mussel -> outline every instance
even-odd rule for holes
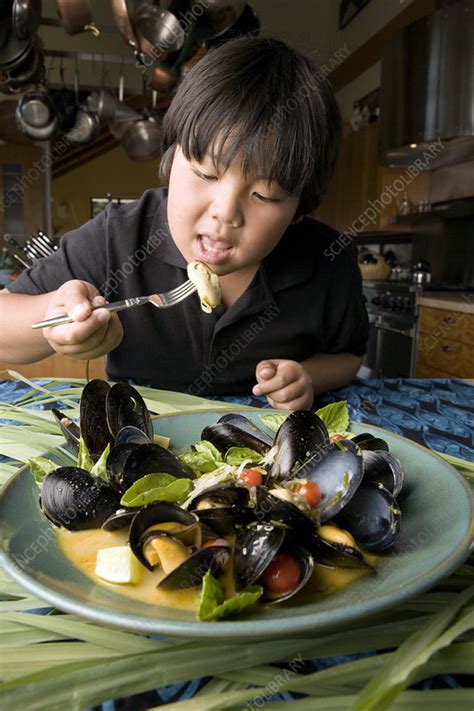
[[[314,560],[310,553],[301,546],[286,540],[287,528],[278,523],[251,523],[245,528],[241,529],[237,532],[234,557],[234,563],[235,585],[237,590],[241,590],[248,585],[255,584],[264,584],[264,593],[260,601],[268,603],[278,603],[288,599],[302,589],[312,574],[314,567]],[[289,572],[284,580],[277,569],[283,567]],[[269,573],[272,580],[272,585],[268,581]],[[271,567],[275,567],[275,571],[271,571]]]
[[[364,482],[371,481],[380,483],[397,498],[401,491],[404,481],[404,472],[400,462],[393,454],[385,451],[362,451]]]
[[[107,426],[106,409],[106,400],[110,387],[107,382],[99,379],[95,379],[88,382],[83,390],[80,402],[80,434],[86,445],[92,461],[97,461],[108,444],[114,441]]]
[[[106,412],[108,428],[113,438],[116,438],[121,429],[127,426],[132,426],[142,431],[147,437],[150,442],[153,437],[153,428],[149,412],[143,399],[136,389],[126,383],[120,382],[114,385],[109,391],[107,395],[106,406]]]
[[[344,531],[333,524],[325,524],[319,528],[311,538],[306,541],[306,546],[319,564],[331,567],[372,567],[365,560],[352,535],[346,531]]]
[[[46,517],[56,525],[74,531],[95,528],[99,527],[120,508],[120,497],[115,490],[102,480],[92,476],[86,470],[75,467],[61,467],[47,475],[42,486],[40,501],[40,506]]]
[[[65,438],[67,443],[76,454],[79,452],[80,440],[80,427],[75,423],[66,415],[55,408],[52,408],[52,413],[62,432]]]
[[[299,477],[302,469],[312,462],[329,443],[329,435],[327,429],[321,419],[314,413],[308,410],[293,411],[285,420],[277,431],[274,442],[276,450],[274,460],[268,475],[268,481],[280,481]]]
[[[380,484],[368,481],[370,482],[363,482],[351,500],[335,518],[336,523],[350,532],[362,548],[370,552],[381,552],[394,544],[400,534],[400,518],[401,514],[396,500],[392,494]]]
[[[389,447],[386,441],[373,435],[369,433],[362,433],[353,437],[351,441],[357,444],[361,450],[379,451],[389,451]]]
[[[249,507],[249,490],[243,486],[225,484],[212,487],[193,499],[189,508],[198,516],[199,520],[220,535],[228,535],[234,533],[237,527],[245,525],[255,518],[253,509]]]
[[[194,471],[170,451],[157,444],[143,444],[125,443],[112,448],[106,463],[107,472],[110,483],[118,492],[123,493],[139,479],[144,476],[151,473],[167,473],[179,478],[194,478]]]
[[[217,424],[205,427],[201,434],[201,438],[210,442],[224,455],[231,447],[249,448],[263,455],[269,451],[270,445],[267,437],[256,428],[248,427],[245,430],[235,424],[235,415],[232,421],[219,421]]]
[[[216,577],[221,575],[230,557],[231,547],[227,541],[215,537],[207,540],[203,547],[203,532],[198,517],[174,504],[160,502],[148,505],[141,509],[133,519],[130,529],[130,547],[138,559],[150,570],[158,567],[165,573],[157,587],[164,589],[183,589],[199,585],[208,570]]]

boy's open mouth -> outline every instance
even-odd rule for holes
[[[228,259],[233,250],[233,246],[221,241],[215,240],[207,235],[198,235],[197,243],[198,259],[211,264],[218,264],[222,263]]]

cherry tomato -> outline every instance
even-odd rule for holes
[[[300,485],[298,489],[297,488],[297,493],[305,497],[308,503],[311,508],[315,508],[320,503],[321,497],[321,492],[319,486],[313,482],[308,482]]]
[[[341,434],[334,434],[329,436],[330,441],[340,441],[344,439],[344,436]]]
[[[279,595],[292,591],[297,587],[300,577],[300,569],[296,560],[288,554],[281,553],[276,555],[273,560],[262,573],[260,580],[265,589],[269,593],[273,593]]]
[[[246,487],[251,488],[251,487],[261,485],[263,480],[262,473],[257,469],[251,469],[245,469],[239,474],[239,478],[243,483]]]

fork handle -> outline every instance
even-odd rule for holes
[[[110,312],[116,312],[143,305],[149,302],[149,296],[137,297],[114,302],[108,304],[92,307],[92,311],[99,309],[104,309]],[[51,326],[65,324],[74,322],[76,320],[67,314],[60,314],[58,316],[32,324],[32,329],[39,329]]]

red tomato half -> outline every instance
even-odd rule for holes
[[[292,591],[297,587],[300,577],[300,569],[298,563],[294,558],[287,554],[277,554],[273,560],[262,573],[260,580],[265,589],[269,593],[273,593],[279,595]]]
[[[258,486],[262,484],[263,479],[262,474],[258,469],[244,469],[239,475],[239,479],[243,482],[246,487],[250,488],[254,486]]]
[[[308,482],[300,485],[296,492],[305,497],[308,503],[311,508],[315,508],[320,503],[321,497],[321,492],[319,486],[313,482]]]
[[[344,440],[344,436],[341,434],[334,434],[329,436],[330,441],[339,441]]]

